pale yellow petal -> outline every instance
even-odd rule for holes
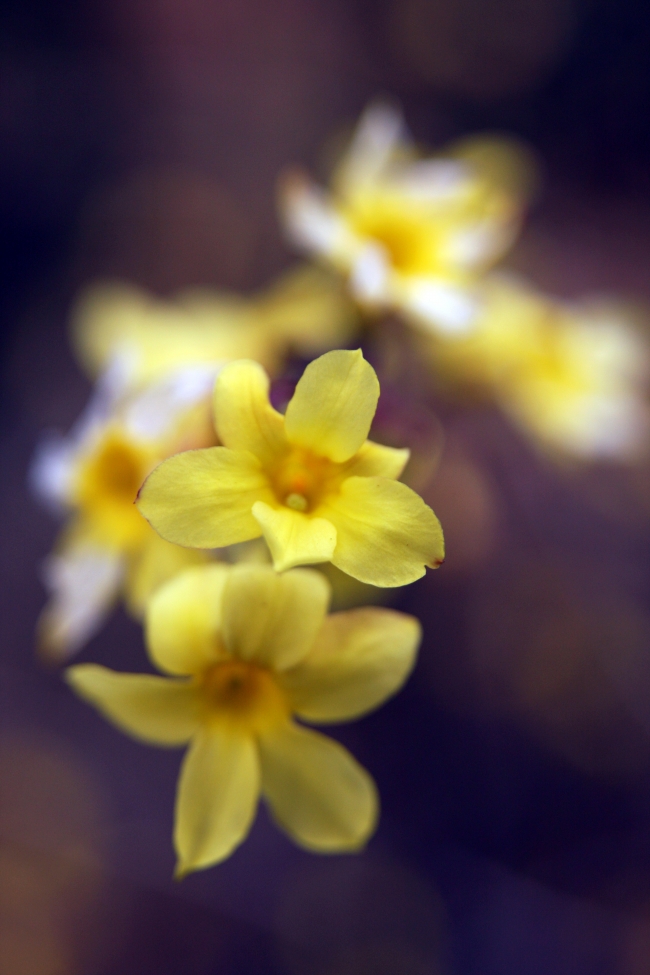
[[[410,457],[410,450],[393,448],[378,444],[368,440],[363,445],[355,456],[350,459],[346,465],[345,472],[348,476],[362,476],[367,477],[378,476],[396,479],[400,477]]]
[[[226,859],[246,837],[254,819],[260,787],[259,759],[253,739],[216,724],[204,726],[197,735],[184,759],[178,787],[175,815],[174,842],[178,858],[176,876],[181,877],[194,870],[201,869]]]
[[[306,569],[295,569],[280,576],[270,566],[252,565],[238,565],[231,570],[224,590],[223,607],[223,635],[225,645],[231,654],[243,660],[253,661],[276,670],[282,670],[294,665],[309,652],[324,621],[330,594],[329,584],[321,573]]]
[[[330,615],[322,626],[311,652],[296,666],[281,676],[282,686],[288,694],[293,711],[306,720],[317,722],[334,722],[354,719],[374,709],[399,690],[412,670],[421,636],[421,627],[416,618],[384,608],[362,608]]]
[[[205,564],[208,557],[206,552],[182,547],[166,541],[152,529],[146,542],[131,560],[128,570],[125,586],[125,600],[129,612],[139,620],[143,617],[147,603],[155,591],[168,580],[184,570],[193,566]]]
[[[80,664],[67,669],[64,677],[78,695],[93,705],[109,720],[128,735],[147,743],[166,746],[178,746],[186,743],[196,731],[200,721],[202,704],[192,685],[187,681],[142,674],[121,674],[96,664]]]
[[[415,492],[402,483],[385,478],[351,477],[344,482],[339,495],[329,498],[321,512],[336,526],[337,542],[332,563],[354,577],[372,585],[387,587],[401,586],[412,582],[424,575],[425,567],[437,568],[444,559],[444,544],[441,526],[434,513]]]
[[[181,545],[202,548],[217,548],[258,537],[260,530],[251,510],[256,501],[270,501],[273,496],[259,462],[253,455],[245,451],[233,451],[222,446],[180,453],[163,462],[151,473],[141,488],[137,503],[142,514],[163,538]]]
[[[375,371],[359,351],[335,350],[320,357],[308,365],[297,385],[294,395],[287,408],[285,419],[286,435],[292,444],[303,447],[337,462],[344,462],[360,450],[367,437],[376,410],[379,393],[379,385]]]
[[[283,417],[269,404],[269,378],[260,364],[249,360],[241,360],[226,365],[219,374],[215,383],[214,398],[215,425],[221,442],[224,446],[236,450],[246,450],[253,454],[264,464],[271,462],[286,446]]]
[[[379,808],[377,792],[372,778],[340,744],[314,731],[287,723],[262,736],[259,741],[262,772],[262,791],[278,824],[301,846],[318,852],[339,852],[356,850],[362,847],[375,829]]]
[[[281,572],[298,565],[315,564],[331,560],[336,544],[336,530],[328,520],[297,512],[287,508],[277,508],[260,501],[253,506],[253,513],[269,546],[276,571]]]
[[[177,675],[187,675],[199,673],[225,655],[220,638],[223,594],[230,567],[219,563],[186,569],[158,589],[148,604],[145,622],[146,643],[153,663],[162,671]]]

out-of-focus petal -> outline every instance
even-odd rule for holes
[[[132,437],[155,441],[172,431],[184,412],[210,396],[219,367],[217,363],[204,363],[179,369],[155,383],[151,384],[131,400],[124,412],[124,426]]]
[[[273,501],[273,496],[259,462],[252,454],[244,451],[233,451],[223,447],[216,447],[180,453],[163,462],[150,474],[140,491],[137,504],[141,512],[164,539],[178,544],[202,548],[217,548],[258,537],[260,528],[251,511],[256,501]]]
[[[178,859],[176,876],[181,877],[192,871],[210,866],[227,858],[245,838],[253,822],[260,788],[259,759],[253,739],[216,724],[204,726],[195,738],[183,762],[178,788],[175,817],[174,841]]]
[[[222,610],[223,592],[230,567],[217,563],[188,569],[158,589],[148,604],[146,616],[146,637],[149,654],[155,665],[163,671],[177,675],[188,675],[200,672],[225,655],[220,636],[223,615]]]
[[[44,582],[51,596],[39,619],[38,628],[39,647],[44,656],[55,662],[61,662],[73,656],[97,632],[118,595],[125,571],[125,562],[121,555],[92,545],[81,540],[73,541],[47,558],[43,567]]]
[[[281,572],[299,565],[315,564],[331,560],[336,545],[336,531],[331,522],[323,518],[314,517],[285,508],[276,508],[259,500],[253,507],[253,514],[268,544],[273,560],[275,570]]]
[[[320,572],[304,569],[296,569],[279,576],[270,566],[240,565],[231,570],[224,590],[223,635],[225,645],[232,655],[246,661],[252,661],[276,670],[283,670],[294,665],[308,653],[324,621],[330,594],[330,586]]]
[[[311,450],[336,462],[344,462],[354,455],[366,440],[376,409],[379,396],[379,385],[375,371],[359,351],[335,350],[320,357],[308,365],[297,385],[294,395],[287,408],[285,422],[287,438],[292,444]]]
[[[402,282],[400,289],[404,306],[424,329],[451,335],[460,334],[471,331],[480,310],[480,303],[475,293],[468,288],[462,288],[435,278],[414,277]]]
[[[357,850],[363,846],[375,828],[378,815],[378,798],[373,779],[340,744],[314,731],[286,723],[263,735],[259,741],[262,772],[262,791],[276,821],[301,847],[322,852],[340,852]]]
[[[363,113],[355,130],[350,144],[335,172],[333,182],[335,187],[341,194],[345,195],[382,176],[394,160],[395,155],[406,135],[404,123],[401,113],[396,107],[384,102],[376,102],[368,107]]]
[[[280,207],[287,234],[291,242],[302,249],[324,255],[335,261],[339,252],[349,246],[350,233],[346,223],[329,202],[326,195],[319,189],[302,173],[294,170],[284,175],[280,183],[279,193]]]
[[[65,678],[78,695],[93,705],[108,719],[126,733],[147,743],[174,747],[185,744],[197,730],[201,717],[201,701],[189,682],[143,674],[121,674],[95,664],[80,664],[67,669]]]
[[[346,464],[345,473],[349,476],[361,476],[368,477],[377,476],[395,479],[400,477],[409,459],[410,450],[393,448],[378,444],[371,441],[366,441],[357,454]]]
[[[142,618],[147,604],[152,595],[161,585],[187,568],[205,564],[208,558],[207,552],[185,548],[166,541],[151,529],[148,537],[139,550],[130,560],[125,585],[125,602],[130,613],[138,619]]]
[[[322,514],[334,524],[337,534],[337,543],[332,560],[333,564],[354,577],[372,585],[390,587],[408,584],[424,575],[426,565],[436,569],[444,559],[444,545],[442,531],[437,517],[415,492],[402,483],[384,478],[353,477],[344,481],[339,494],[328,499],[321,509]]]
[[[310,653],[296,666],[282,676],[282,685],[289,695],[292,708],[302,719],[318,722],[334,722],[354,719],[375,708],[400,688],[412,670],[421,636],[421,627],[414,617],[383,608],[363,608],[334,614],[327,618]]]
[[[249,360],[240,360],[224,367],[217,378],[214,391],[214,406],[215,424],[220,440],[224,446],[232,449],[249,451],[265,464],[270,463],[286,446],[283,417],[269,404],[269,378],[260,364]]]

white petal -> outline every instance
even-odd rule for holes
[[[70,547],[65,553],[50,555],[43,565],[43,581],[51,595],[39,622],[43,653],[57,660],[70,659],[97,631],[117,595],[124,573],[124,560],[119,556],[105,550],[85,545]]]
[[[147,388],[130,403],[125,413],[125,426],[131,436],[138,439],[153,440],[163,436],[179,418],[180,414],[203,400],[208,400],[212,393],[216,377],[221,367],[221,363],[206,363],[182,368]]]
[[[35,496],[44,504],[58,514],[62,513],[69,504],[76,453],[76,446],[70,439],[53,431],[45,434],[37,445],[28,474],[28,485]]]
[[[348,232],[344,223],[330,204],[325,194],[301,175],[290,175],[285,182],[281,195],[281,204],[285,225],[290,241],[298,247],[324,255],[330,255],[340,249],[342,240],[346,239]]]
[[[406,293],[404,297],[405,308],[426,328],[446,334],[461,334],[470,330],[474,323],[480,306],[476,295],[466,290],[435,279],[420,278],[409,280],[404,289]]]
[[[372,243],[365,246],[359,254],[353,264],[350,277],[350,285],[353,293],[361,302],[378,303],[386,302],[389,271],[389,257],[384,247],[379,244]]]
[[[346,154],[337,168],[335,179],[336,185],[344,192],[352,190],[356,187],[379,178],[390,165],[396,149],[408,139],[401,112],[396,108],[386,103],[377,102],[369,106],[362,115],[357,126]]]

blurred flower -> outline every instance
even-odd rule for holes
[[[542,445],[580,457],[630,457],[640,452],[648,437],[650,416],[643,392],[650,362],[649,349],[622,309],[596,302],[560,303],[542,295],[518,278],[493,275],[486,280],[484,308],[471,335],[436,337],[431,344],[433,363],[440,380],[474,387],[482,393],[488,393],[517,424]]]
[[[444,558],[443,534],[435,514],[412,490],[397,480],[408,458],[408,451],[385,447],[366,440],[377,405],[380,387],[375,373],[360,351],[337,350],[327,353],[308,365],[283,416],[274,410],[268,400],[269,380],[261,366],[248,360],[232,363],[220,372],[215,387],[215,424],[222,447],[182,453],[164,462],[148,477],[139,494],[138,508],[165,539],[181,544],[212,549],[265,535],[277,572],[297,565],[329,561],[361,582],[387,587],[407,584],[424,575],[426,566],[437,567]]]
[[[178,877],[224,860],[243,841],[251,827],[260,793],[265,797],[277,822],[303,847],[320,852],[352,851],[363,845],[375,827],[378,811],[374,782],[341,745],[292,721],[292,713],[309,722],[340,722],[366,714],[399,689],[412,668],[421,632],[416,619],[385,609],[365,609],[326,616],[330,588],[321,573],[297,569],[280,576],[270,567],[247,565],[232,567],[217,564],[188,570],[156,592],[147,609],[147,642],[153,663],[172,677],[118,674],[95,664],[81,664],[69,669],[66,676],[73,688],[127,733],[153,744],[175,746],[190,743],[179,781],[174,832]]]
[[[268,290],[249,299],[233,293],[198,289],[184,291],[174,302],[155,299],[136,287],[125,285],[95,285],[81,297],[74,314],[72,336],[77,356],[88,374],[94,379],[117,354],[124,359],[132,383],[137,385],[155,380],[182,366],[249,358],[259,361],[271,372],[275,371],[289,348],[308,357],[334,346],[345,344],[354,331],[354,310],[337,280],[322,270],[308,267],[300,267],[285,274]]]
[[[216,366],[181,370],[133,397],[124,396],[124,373],[118,360],[101,378],[89,406],[68,437],[51,437],[39,447],[31,472],[32,487],[51,507],[72,514],[44,568],[45,583],[51,597],[39,620],[39,642],[43,653],[57,660],[76,653],[98,628],[122,589],[131,612],[140,616],[147,598],[160,583],[185,566],[204,560],[203,554],[187,551],[162,540],[140,515],[134,503],[139,487],[150,470],[173,451],[213,441],[208,423],[209,399]]]
[[[295,244],[325,261],[347,276],[352,293],[368,309],[397,309],[417,325],[435,331],[457,333],[469,329],[477,312],[478,298],[472,289],[478,277],[508,249],[518,230],[522,207],[521,181],[513,175],[523,167],[523,157],[505,141],[480,140],[444,156],[419,159],[404,130],[400,112],[384,104],[374,104],[363,114],[347,151],[334,173],[330,194],[320,189],[298,170],[287,174],[281,186],[280,205],[287,232]]]

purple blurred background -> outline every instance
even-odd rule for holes
[[[469,131],[504,130],[530,141],[545,166],[543,189],[509,263],[558,296],[611,291],[637,302],[650,299],[650,8],[639,0],[95,0],[55,4],[26,0],[1,6],[0,74],[2,309],[0,760],[0,975],[519,975],[646,975],[650,962],[650,481],[648,466],[578,470],[544,461],[490,408],[428,403],[446,431],[440,470],[423,489],[445,526],[449,555],[445,567],[405,591],[399,606],[424,620],[425,639],[417,672],[401,696],[339,735],[376,777],[384,803],[381,826],[364,855],[320,859],[293,848],[261,812],[249,841],[224,865],[174,885],[170,836],[178,753],[142,748],[104,723],[33,659],[33,627],[44,598],[37,570],[58,528],[26,493],[26,469],[40,430],[70,427],[90,392],[66,345],[67,316],[78,287],[97,278],[121,278],[167,295],[190,284],[256,289],[294,260],[281,238],[275,211],[275,181],[282,166],[301,161],[323,175],[361,109],[377,93],[398,97],[417,140],[434,147]],[[82,656],[126,670],[144,667],[140,629],[119,611]],[[421,404],[402,390],[385,391],[392,421],[417,448],[423,425],[411,421]]]

